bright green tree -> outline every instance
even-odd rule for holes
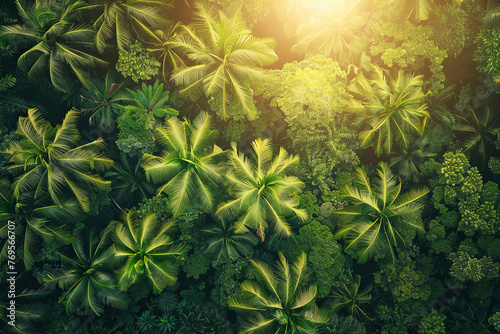
[[[157,293],[176,282],[178,269],[179,265],[178,260],[184,249],[183,245],[176,243],[172,238],[171,234],[175,225],[174,221],[168,221],[158,222],[155,214],[140,218],[138,211],[126,210],[121,214],[121,220],[116,223],[116,227],[114,233],[114,243],[111,248],[114,257],[125,262],[119,271],[118,285],[120,289],[125,290],[133,284],[137,282],[141,277],[145,277],[152,283],[154,292]]]
[[[276,79],[263,84],[262,91],[264,97],[271,99],[271,105],[278,105],[285,115],[285,120],[288,125],[287,135],[291,139],[294,151],[300,156],[300,171],[304,181],[308,180],[313,185],[318,187],[326,194],[334,183],[331,176],[334,169],[351,168],[359,162],[352,148],[357,148],[357,133],[350,127],[351,119],[343,112],[351,96],[347,92],[347,81],[346,74],[340,67],[338,63],[322,55],[317,55],[298,62],[284,64],[283,69],[272,71]]]
[[[303,13],[310,18],[299,26],[296,32],[297,43],[292,47],[292,51],[308,54],[322,54],[333,59],[346,66],[354,63],[361,52],[363,45],[363,41],[361,37],[362,28],[367,24],[369,17],[369,13],[359,11],[365,1],[359,0],[354,2],[350,1],[341,0],[339,1],[325,1],[317,5],[304,6],[298,9],[299,13]]]
[[[436,45],[433,39],[434,30],[428,25],[415,25],[408,21],[401,22],[384,19],[380,19],[373,23],[372,29],[374,33],[371,39],[370,54],[375,61],[381,66],[391,69],[410,71],[414,73],[425,73],[424,86],[430,84],[429,91],[436,94],[445,89],[444,82],[446,78],[443,72],[443,62],[448,56],[447,51]]]
[[[170,79],[171,72],[176,70],[186,64],[184,62],[174,49],[175,39],[180,32],[181,32],[182,26],[181,22],[177,22],[176,24],[170,25],[162,30],[156,30],[149,37],[150,41],[148,45],[147,51],[151,52],[161,62],[161,70],[163,81],[166,82]]]
[[[62,124],[53,128],[49,122],[42,118],[41,113],[35,109],[29,109],[27,117],[20,117],[16,133],[20,136],[20,140],[11,141],[6,151],[12,163],[8,168],[16,174],[20,174],[16,179],[13,187],[16,198],[27,192],[33,191],[34,201],[48,195],[57,205],[62,205],[63,191],[64,189],[76,199],[84,211],[88,211],[90,205],[88,197],[88,189],[101,190],[106,189],[110,182],[102,180],[99,175],[91,173],[94,171],[101,172],[113,166],[113,161],[107,157],[104,151],[104,141],[99,139],[86,144],[78,145],[81,138],[80,133],[77,128],[77,123],[80,113],[74,109],[68,112]]]
[[[26,5],[16,0],[19,14],[23,21],[23,25],[7,25],[0,27],[0,37],[7,37],[13,45],[22,47],[26,46],[30,48],[18,58],[18,67],[27,72],[28,79],[33,82],[38,82],[48,74],[51,82],[56,90],[68,93],[72,91],[75,81],[79,81],[84,87],[89,88],[91,81],[91,70],[96,67],[106,65],[106,62],[92,55],[95,48],[94,40],[95,31],[85,25],[77,24],[76,17],[81,14],[80,10],[86,6],[86,2],[80,1],[69,2],[44,0],[35,2],[30,5]]]
[[[228,192],[233,199],[219,205],[216,214],[221,217],[238,217],[235,227],[236,232],[244,232],[248,231],[247,227],[254,229],[263,242],[265,235],[264,231],[271,224],[276,234],[288,238],[291,234],[291,226],[287,218],[298,218],[302,220],[308,219],[306,210],[298,208],[299,199],[296,193],[301,191],[303,184],[298,178],[286,174],[289,168],[298,163],[298,157],[288,154],[284,148],[280,148],[279,154],[273,157],[273,149],[269,139],[256,139],[252,144],[253,151],[251,160],[237,150],[235,142],[233,143],[230,159],[230,169],[226,175],[229,185]]]
[[[128,45],[129,50],[125,51],[119,51],[119,58],[116,64],[116,69],[126,78],[131,77],[134,82],[149,80],[158,74],[160,64],[142,45],[139,41],[134,41]]]
[[[419,333],[430,334],[445,334],[446,332],[445,324],[446,316],[439,313],[434,309],[426,315],[422,320],[419,325]]]
[[[215,112],[226,120],[228,116],[228,105],[235,102],[249,119],[255,119],[257,115],[253,99],[253,92],[250,86],[254,82],[267,79],[267,77],[262,67],[272,64],[278,58],[273,50],[274,42],[271,38],[255,38],[247,28],[240,11],[230,15],[222,11],[217,11],[214,6],[207,6],[197,2],[196,6],[195,22],[188,26],[182,26],[183,30],[174,40],[172,47],[177,54],[190,60],[189,65],[180,69],[173,74],[172,79],[175,84],[183,87],[182,91],[195,98],[203,94],[209,98],[213,98],[212,105],[215,105]]]
[[[157,189],[157,193],[165,192],[171,199],[170,204],[175,217],[191,205],[198,204],[205,213],[211,212],[215,207],[216,192],[221,179],[219,161],[226,153],[215,144],[218,132],[212,128],[212,117],[202,111],[191,123],[187,120],[182,122],[177,118],[169,118],[162,127],[157,127],[154,131],[156,142],[167,150],[168,154],[163,157],[148,155],[144,155],[144,161],[142,165],[146,173],[146,177],[154,183],[164,183]]]
[[[302,253],[291,266],[282,254],[278,253],[279,261],[276,265],[276,269],[272,269],[267,263],[256,260],[252,260],[251,262],[256,271],[258,282],[246,280],[242,283],[240,296],[230,299],[228,303],[229,307],[245,314],[241,333],[260,333],[264,332],[277,333],[314,333],[317,327],[328,320],[321,310],[315,305],[316,285],[307,285],[306,262],[306,254]]]
[[[428,20],[429,16],[432,12],[435,5],[433,0],[390,0],[386,1],[380,1],[379,10],[387,12],[387,14],[400,18],[404,20],[410,20],[417,23]]]
[[[108,46],[107,42],[116,40],[116,44],[119,51],[125,51],[129,49],[129,46],[133,38],[140,39],[141,36],[146,37],[150,35],[154,30],[159,29],[163,26],[168,24],[165,11],[172,4],[170,0],[163,1],[157,0],[116,0],[98,1],[102,3],[95,6],[102,7],[101,14],[94,23],[94,28],[97,30],[96,39],[97,48],[102,54]]]
[[[164,90],[164,84],[157,79],[153,85],[147,85],[143,82],[141,85],[141,89],[136,90],[136,91],[126,88],[129,98],[129,104],[124,108],[132,112],[144,111],[149,113],[154,116],[161,117],[178,116],[179,112],[171,107],[171,96],[170,92]]]
[[[500,264],[493,261],[490,257],[484,256],[481,258],[476,258],[469,255],[469,254],[459,250],[457,253],[451,253],[450,258],[453,262],[450,271],[450,275],[460,281],[465,282],[471,280],[475,282],[493,279],[500,276]]]
[[[396,247],[408,239],[407,231],[424,231],[423,223],[419,215],[424,205],[419,201],[430,191],[426,188],[413,189],[401,194],[401,184],[393,174],[386,163],[380,162],[376,169],[376,176],[371,181],[364,169],[358,167],[355,175],[354,184],[343,189],[342,193],[344,198],[352,202],[351,206],[335,213],[341,220],[341,227],[336,236],[348,239],[346,250],[351,249],[356,250],[359,263],[363,263],[374,256],[375,252],[390,253],[394,262],[396,258]]]
[[[395,76],[391,76],[389,72],[374,65],[371,79],[367,79],[363,74],[359,75],[350,87],[350,92],[354,96],[348,109],[360,114],[357,123],[362,129],[359,136],[362,147],[374,146],[375,153],[379,156],[383,153],[390,153],[394,151],[393,145],[395,140],[399,142],[402,149],[407,149],[412,141],[412,134],[422,135],[429,117],[423,90],[423,77],[406,74],[401,70]]]

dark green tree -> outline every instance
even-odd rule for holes
[[[0,181],[0,217],[2,222],[0,225],[0,239],[1,243],[0,258],[1,262],[13,261],[17,257],[16,253],[12,251],[12,240],[14,240],[14,244],[21,255],[20,257],[24,265],[27,270],[32,270],[37,254],[44,244],[60,246],[71,242],[72,237],[64,223],[68,224],[76,216],[81,212],[78,209],[78,204],[73,201],[62,202],[62,206],[54,205],[44,197],[34,202],[30,195],[24,195],[19,198],[15,197],[10,183],[6,178]]]
[[[20,290],[18,293],[16,290],[15,305],[15,326],[12,326],[11,319],[8,315],[11,315],[11,311],[6,308],[11,308],[10,301],[15,299],[7,299],[8,295],[6,292],[0,296],[0,330],[6,334],[35,334],[40,332],[40,327],[41,323],[49,318],[50,310],[44,301],[50,295],[50,291],[42,288],[36,289],[24,288],[21,290],[20,284],[23,280],[18,277],[16,283]],[[2,276],[1,287],[3,291],[7,292],[9,287],[4,276]],[[23,282],[23,288],[27,283]]]
[[[461,134],[461,145],[465,152],[470,152],[473,157],[478,161],[480,167],[485,167],[489,157],[496,150],[495,143],[500,132],[500,118],[497,113],[486,106],[480,110],[476,111],[468,107],[468,116],[464,117],[455,114],[458,120],[453,129]]]
[[[129,207],[143,199],[150,197],[155,192],[155,187],[149,184],[146,179],[144,171],[141,166],[143,160],[141,158],[136,161],[127,156],[121,151],[113,168],[105,173],[104,177],[112,182],[112,188],[110,196],[120,207]]]
[[[116,278],[113,274],[110,259],[113,255],[109,248],[109,234],[111,227],[110,225],[100,233],[92,230],[88,235],[81,231],[77,233],[73,242],[71,251],[65,252],[58,252],[62,262],[62,268],[47,275],[44,279],[44,285],[49,288],[59,286],[64,292],[60,299],[66,306],[66,310],[70,313],[80,313],[86,315],[95,314],[99,316],[103,315],[106,305],[120,309],[125,309],[128,301],[126,295],[117,289]]]
[[[237,234],[234,231],[234,226],[222,219],[218,220],[218,224],[204,231],[208,237],[208,245],[205,253],[211,254],[214,259],[212,261],[213,266],[229,263],[240,257],[245,257],[251,255],[253,251],[253,247],[257,245],[258,241],[257,237],[251,233]]]
[[[355,274],[355,278],[349,277],[349,282],[343,282],[337,287],[332,289],[332,294],[333,300],[331,306],[334,311],[339,309],[346,308],[350,316],[358,317],[360,313],[372,321],[362,309],[360,305],[370,303],[372,296],[369,292],[373,289],[371,285],[366,286],[364,289],[360,290],[361,276]]]
[[[23,25],[7,25],[0,27],[0,37],[8,38],[12,44],[21,47],[26,46],[30,49],[18,57],[18,67],[27,72],[29,80],[37,83],[48,74],[51,82],[56,90],[67,93],[73,90],[75,81],[79,81],[84,87],[89,88],[91,81],[91,69],[108,64],[92,54],[95,49],[95,45],[93,41],[95,37],[95,31],[90,27],[78,23],[77,16],[81,15],[81,9],[88,5],[83,1],[74,1],[68,2],[43,0],[27,5],[16,0],[19,14],[23,21]]]
[[[126,79],[119,82],[115,71],[111,70],[106,73],[103,81],[99,80],[92,84],[90,90],[86,95],[82,96],[84,103],[84,107],[82,108],[82,112],[89,117],[89,125],[96,126],[99,131],[106,134],[110,133],[116,128],[116,117],[119,112],[119,106],[122,104],[127,104],[130,98],[124,94],[124,87],[126,83]]]

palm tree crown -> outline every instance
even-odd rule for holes
[[[31,48],[18,58],[18,66],[26,72],[30,81],[37,82],[48,73],[51,81],[56,90],[68,93],[73,89],[75,78],[88,89],[90,82],[91,74],[89,70],[97,66],[105,66],[106,62],[92,55],[96,47],[93,41],[96,31],[84,25],[75,25],[75,18],[79,11],[87,5],[82,1],[71,2],[67,6],[60,1],[37,1],[30,7],[24,6],[16,0],[19,14],[23,21],[24,25],[13,25],[0,27],[0,37],[6,36],[16,45],[26,45]]]
[[[370,320],[373,320],[361,309],[360,304],[364,304],[369,303],[372,299],[370,292],[373,286],[369,285],[360,291],[361,276],[356,274],[353,280],[352,273],[349,273],[350,283],[341,282],[338,287],[333,288],[332,291],[333,300],[331,306],[333,310],[344,308],[346,308],[351,316],[355,316],[358,317],[360,312],[362,314]]]
[[[332,58],[343,64],[348,65],[353,63],[355,59],[355,55],[361,50],[362,42],[359,32],[360,28],[368,22],[368,13],[359,13],[358,8],[363,1],[359,0],[348,6],[347,1],[342,0],[338,0],[333,2],[326,2],[321,6],[308,6],[297,9],[302,12],[312,14],[310,19],[300,25],[296,32],[298,43],[292,47],[292,51],[308,54],[312,53],[315,54],[320,53]]]
[[[44,120],[37,109],[29,109],[27,117],[20,117],[16,133],[21,137],[21,141],[12,141],[5,152],[11,155],[10,160],[13,164],[9,169],[22,174],[16,178],[13,188],[16,198],[26,192],[33,191],[35,201],[48,194],[56,204],[61,205],[63,188],[67,189],[76,199],[84,211],[88,211],[90,205],[88,197],[88,189],[104,190],[110,182],[102,180],[99,175],[92,174],[92,171],[101,172],[113,166],[113,161],[107,157],[104,151],[104,143],[102,139],[78,146],[80,139],[80,134],[77,127],[79,112],[74,109],[68,112],[62,124],[53,128],[48,121]]]
[[[318,287],[314,285],[306,285],[307,280],[306,269],[306,256],[303,252],[291,266],[282,254],[278,252],[279,260],[274,270],[266,263],[256,260],[251,261],[256,271],[258,282],[248,280],[242,283],[240,297],[230,299],[228,303],[229,307],[246,314],[244,324],[240,333],[315,333],[318,325],[327,321],[327,317],[319,310],[314,301]]]
[[[417,23],[428,20],[430,14],[434,11],[436,6],[434,0],[389,0],[380,3],[379,7],[381,12],[387,13],[387,15],[399,17],[406,21],[410,20],[411,21]],[[458,3],[460,1],[453,1]]]
[[[175,40],[178,34],[182,29],[182,22],[177,22],[176,24],[170,25],[162,30],[156,30],[149,37],[150,41],[148,44],[151,46],[147,48],[147,51],[152,52],[161,63],[161,68],[162,78],[166,83],[170,77],[171,72],[185,65],[184,61],[182,59],[174,50]]]
[[[225,154],[215,143],[218,132],[212,129],[212,120],[210,116],[203,112],[196,117],[192,123],[186,120],[182,122],[176,117],[169,118],[162,127],[157,127],[154,132],[156,141],[168,151],[167,155],[163,157],[145,155],[143,166],[147,178],[155,183],[166,182],[158,188],[157,193],[165,192],[170,198],[171,207],[175,217],[191,204],[197,203],[205,213],[212,212],[215,205],[215,195],[217,184],[221,181],[219,161]]]
[[[274,41],[269,38],[258,39],[253,37],[250,30],[246,29],[246,25],[239,11],[231,16],[221,11],[217,12],[213,7],[208,7],[196,2],[196,22],[189,26],[183,26],[184,31],[175,37],[172,46],[180,56],[188,58],[192,64],[175,72],[172,78],[175,84],[186,87],[182,90],[194,97],[198,97],[201,93],[213,99],[217,108],[216,112],[225,119],[228,117],[227,105],[235,102],[250,119],[256,119],[256,112],[253,100],[253,92],[249,85],[253,82],[267,78],[261,67],[271,64],[278,59],[273,49]]]
[[[231,216],[240,217],[236,223],[236,232],[247,232],[246,226],[256,230],[258,235],[264,241],[264,229],[268,227],[268,223],[272,223],[274,230],[278,235],[286,237],[291,236],[291,227],[284,217],[297,217],[302,220],[308,218],[305,210],[297,208],[299,200],[295,193],[302,191],[303,183],[296,177],[286,175],[287,170],[299,161],[299,157],[288,154],[285,149],[281,148],[278,155],[273,158],[273,152],[272,147],[268,139],[258,139],[253,142],[252,161],[237,151],[236,146],[233,142],[230,160],[230,169],[226,176],[229,183],[228,193],[235,199],[220,205],[216,213],[219,217]]]
[[[8,259],[9,241],[9,221],[14,223],[15,227],[14,233],[18,247],[22,251],[20,256],[27,270],[31,270],[35,261],[35,257],[42,247],[43,243],[50,245],[56,245],[67,244],[71,242],[71,235],[63,225],[64,222],[68,222],[80,213],[78,209],[78,205],[72,201],[65,201],[62,206],[52,204],[45,197],[34,202],[30,194],[23,195],[20,199],[15,197],[10,183],[6,178],[0,181],[0,240],[2,241],[0,253],[0,262],[4,262]]]
[[[140,39],[141,35],[145,37],[154,34],[151,32],[167,24],[165,9],[171,5],[171,1],[167,0],[163,1],[159,0],[126,0],[122,1],[114,0],[108,0],[97,6],[103,6],[102,13],[94,23],[94,27],[97,31],[96,38],[97,49],[102,53],[107,47],[108,40],[116,39],[117,47],[119,51],[125,51],[129,49],[129,45],[133,38]]]
[[[87,96],[82,96],[86,108],[82,107],[82,112],[89,115],[89,125],[96,126],[101,133],[110,134],[115,128],[116,118],[120,104],[132,103],[131,99],[124,94],[124,87],[127,82],[126,79],[117,84],[117,74],[115,70],[111,70],[106,73],[104,80],[96,80],[96,82],[92,84],[90,91],[87,92]]]
[[[103,314],[104,310],[103,306],[106,305],[121,309],[125,308],[127,304],[127,300],[124,294],[117,290],[116,281],[110,270],[109,261],[113,254],[107,246],[109,232],[111,228],[107,227],[101,234],[91,231],[87,238],[82,232],[78,233],[73,243],[72,252],[64,253],[59,252],[63,265],[64,270],[58,273],[54,273],[48,274],[44,280],[47,287],[51,287],[57,284],[61,288],[66,291],[61,298],[61,301],[65,301],[68,312],[75,312],[83,309],[85,314],[90,314],[94,313],[99,316]]]
[[[129,111],[136,112],[144,111],[158,117],[178,116],[179,112],[171,107],[170,92],[163,90],[164,84],[157,80],[156,80],[153,86],[147,85],[143,82],[141,85],[141,89],[136,91],[126,88],[129,98],[129,104],[124,108]]]
[[[256,246],[258,242],[258,238],[251,233],[237,234],[234,231],[234,226],[221,219],[218,224],[204,231],[210,238],[208,241],[208,245],[205,253],[214,254],[215,259],[212,262],[213,266],[226,263],[230,263],[239,257],[249,256],[253,251],[253,246]]]
[[[33,283],[29,280],[21,280],[19,276],[16,280],[16,294],[15,299],[16,317],[15,326],[13,326],[9,316],[11,306],[10,302],[12,299],[8,298],[9,293],[0,294],[0,332],[7,334],[36,334],[40,333],[40,328],[42,324],[49,316],[51,311],[47,304],[47,298],[51,292],[42,288],[37,289],[29,288],[24,288],[24,286],[32,286]],[[3,279],[0,283],[0,290],[7,292],[9,288],[9,281]]]
[[[411,190],[401,195],[401,184],[394,176],[386,163],[380,162],[376,170],[376,179],[371,182],[365,170],[357,168],[354,185],[345,187],[342,192],[344,197],[354,203],[351,207],[335,212],[342,220],[341,227],[336,236],[345,237],[348,244],[345,250],[353,248],[357,253],[359,263],[365,262],[374,255],[375,251],[383,251],[391,253],[393,260],[395,260],[395,248],[400,241],[405,242],[404,229],[410,229],[424,231],[423,224],[420,218],[420,214],[423,204],[418,202],[430,191],[426,188]]]
[[[361,113],[357,125],[365,126],[366,130],[360,132],[359,136],[362,147],[375,145],[375,153],[379,156],[383,153],[390,154],[393,150],[394,139],[398,140],[403,148],[407,149],[411,141],[410,134],[415,133],[422,135],[429,117],[423,91],[423,76],[414,76],[410,74],[405,74],[402,70],[398,71],[397,76],[393,77],[385,70],[374,65],[371,80],[360,74],[350,88],[351,92],[355,97],[351,101],[350,110]]]
[[[112,247],[112,251],[115,257],[119,260],[126,260],[120,271],[120,275],[118,283],[119,287],[124,290],[137,281],[140,277],[145,276],[152,283],[154,292],[161,292],[165,287],[173,285],[177,279],[178,262],[177,258],[183,253],[184,249],[183,245],[178,244],[173,241],[170,235],[175,225],[173,221],[158,222],[156,215],[150,215],[141,219],[137,211],[127,210],[121,214],[121,221],[116,222],[115,237],[115,242]]]
[[[469,116],[468,118],[456,115],[460,122],[454,126],[454,130],[465,134],[465,138],[461,140],[461,145],[464,149],[465,152],[471,152],[477,156],[481,166],[485,166],[488,156],[488,151],[495,151],[495,143],[500,133],[500,118],[496,112],[492,112],[489,106],[485,106],[482,110],[476,111],[469,109]]]

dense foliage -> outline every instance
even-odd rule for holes
[[[500,7],[495,1],[479,0],[14,0],[0,6],[0,333],[183,333],[187,334],[282,333],[382,333],[500,333],[500,170]]]

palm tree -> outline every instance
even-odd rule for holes
[[[167,82],[170,78],[170,73],[185,65],[184,61],[182,59],[174,50],[174,42],[182,28],[182,23],[178,21],[175,25],[170,25],[164,30],[156,30],[150,37],[149,48],[148,46],[147,51],[152,52],[161,63],[161,70],[163,81]]]
[[[124,207],[132,206],[137,203],[153,194],[155,190],[154,186],[147,183],[146,177],[144,171],[141,167],[143,160],[142,158],[136,161],[131,161],[132,159],[122,152],[120,152],[117,161],[111,170],[107,171],[104,176],[107,179],[111,181],[112,187],[110,195],[111,198],[119,208]]]
[[[428,150],[429,139],[428,135],[423,137],[424,138],[411,140],[408,148],[394,154],[390,159],[390,166],[394,168],[398,171],[398,175],[407,180],[418,180],[420,173],[418,169],[418,165],[431,157],[436,156],[436,154]]]
[[[319,310],[314,301],[317,289],[315,285],[306,285],[306,256],[303,252],[291,266],[282,254],[278,253],[280,261],[276,265],[274,270],[266,263],[254,259],[251,262],[256,271],[258,282],[248,280],[242,283],[240,296],[236,298],[231,298],[228,302],[229,307],[245,314],[243,326],[240,333],[260,333],[264,332],[275,333],[314,333],[317,326],[327,321],[327,317]]]
[[[212,237],[208,240],[208,245],[205,253],[215,254],[215,258],[212,262],[213,266],[216,266],[220,264],[229,263],[240,257],[245,257],[250,255],[253,251],[253,246],[257,245],[258,241],[257,237],[251,233],[239,234],[234,234],[234,226],[228,224],[225,220],[221,219],[218,224],[204,231]]]
[[[6,316],[11,312],[6,308],[12,308],[10,303],[13,299],[8,298],[9,282],[4,278],[0,284],[0,289],[6,293],[0,294],[0,329],[1,333],[10,334],[35,334],[40,333],[40,323],[47,319],[50,311],[45,302],[50,291],[41,288],[37,289],[27,288],[21,290],[22,286],[32,285],[32,283],[27,283],[20,275],[16,279],[16,289],[15,300],[15,326],[12,326],[11,319]]]
[[[275,41],[269,38],[258,39],[252,36],[241,16],[241,10],[231,15],[217,10],[212,6],[207,6],[197,1],[195,22],[189,26],[182,26],[183,32],[175,36],[172,47],[177,54],[190,60],[191,64],[175,72],[171,79],[177,85],[185,87],[181,92],[187,92],[193,99],[203,94],[212,99],[216,107],[216,112],[226,120],[228,116],[228,105],[233,103],[237,104],[239,109],[250,119],[256,119],[256,110],[253,101],[253,92],[250,86],[254,82],[268,78],[261,67],[271,64],[278,59],[273,49]]]
[[[157,193],[165,192],[171,199],[170,204],[175,217],[192,205],[199,205],[202,211],[208,213],[212,211],[215,206],[215,194],[221,179],[220,173],[221,169],[218,165],[218,161],[225,156],[225,152],[220,149],[215,143],[218,132],[212,129],[212,118],[203,112],[196,117],[192,123],[187,120],[182,122],[177,118],[170,118],[166,121],[164,126],[158,127],[154,130],[155,140],[168,151],[167,155],[162,157],[145,154],[143,166],[147,179],[155,183],[166,182],[157,189]]]
[[[140,39],[141,35],[145,37],[154,34],[151,32],[168,24],[166,19],[165,10],[172,5],[172,1],[168,0],[164,1],[158,0],[108,0],[104,1],[100,0],[102,4],[96,5],[102,8],[101,14],[94,23],[94,27],[97,31],[96,38],[97,49],[102,53],[107,48],[109,40],[116,39],[117,47],[119,51],[128,51],[132,39]]]
[[[18,67],[27,72],[28,79],[33,82],[37,82],[48,74],[51,82],[56,90],[67,93],[71,92],[74,87],[74,82],[79,81],[84,87],[89,88],[92,69],[98,66],[103,66],[109,63],[91,55],[95,48],[93,40],[95,36],[95,31],[87,26],[75,23],[75,18],[86,5],[84,1],[70,2],[64,5],[62,1],[37,1],[26,7],[16,0],[19,14],[23,21],[24,25],[8,25],[0,27],[0,37],[7,37],[13,45],[22,46],[28,46],[30,49],[22,54],[18,59]]]
[[[9,74],[6,74],[6,75],[0,78],[0,92],[3,92],[14,86],[16,82],[16,78]]]
[[[77,204],[70,201],[64,202],[62,206],[54,205],[47,202],[46,198],[42,198],[36,201],[32,200],[31,196],[21,196],[21,198],[15,197],[10,183],[6,178],[0,181],[0,218],[2,223],[0,225],[0,240],[2,241],[0,253],[0,258],[1,262],[7,261],[8,257],[10,236],[15,235],[17,247],[22,255],[21,258],[27,270],[31,270],[35,261],[35,255],[40,251],[41,247],[44,243],[50,245],[59,245],[66,244],[71,242],[71,235],[64,227],[63,222],[68,222],[75,217],[79,213]],[[14,226],[14,230],[10,229]]]
[[[232,149],[230,159],[230,171],[225,175],[229,183],[228,192],[234,199],[219,206],[216,213],[220,217],[239,217],[235,224],[235,231],[239,233],[248,231],[246,226],[256,230],[257,235],[264,241],[264,229],[268,227],[268,223],[272,224],[275,232],[280,236],[287,237],[291,236],[291,227],[284,217],[298,218],[302,220],[308,219],[305,209],[298,209],[299,200],[296,194],[304,187],[303,183],[296,177],[286,175],[287,170],[299,161],[297,156],[290,155],[281,147],[278,155],[273,158],[273,152],[272,147],[268,139],[256,139],[253,143],[252,161],[237,151],[236,144],[232,142]]]
[[[495,6],[494,3],[488,3],[487,7],[487,11],[486,14],[483,19],[483,26],[486,28],[494,28],[500,24],[500,6]]]
[[[67,188],[68,192],[72,194],[84,211],[89,211],[88,189],[104,190],[111,182],[102,180],[99,175],[90,173],[94,171],[103,171],[113,166],[113,161],[104,154],[104,140],[99,139],[89,143],[77,146],[80,139],[80,134],[77,128],[77,123],[80,113],[74,109],[68,112],[62,124],[53,128],[48,121],[43,119],[40,112],[35,109],[28,109],[28,117],[20,117],[16,133],[22,138],[18,141],[12,141],[5,152],[11,155],[10,160],[14,164],[8,167],[12,171],[21,173],[14,182],[14,197],[19,198],[22,193],[34,191],[34,200],[38,200],[47,195],[58,205],[62,205],[63,188]]]
[[[161,292],[165,287],[173,285],[177,279],[177,273],[179,265],[178,258],[184,251],[184,246],[180,244],[174,243],[170,235],[175,225],[173,221],[158,222],[155,214],[142,218],[140,217],[137,211],[129,210],[125,210],[121,216],[121,221],[116,222],[115,237],[115,242],[112,247],[113,255],[119,260],[126,261],[119,271],[119,275],[118,285],[120,289],[125,290],[143,276],[147,277],[152,284],[154,292]]]
[[[492,112],[488,106],[479,111],[475,111],[468,107],[469,117],[463,117],[459,115],[455,115],[460,122],[455,124],[454,130],[463,133],[466,137],[460,141],[464,151],[477,155],[480,166],[485,166],[488,156],[488,152],[493,152],[495,149],[495,142],[500,132],[500,118],[496,112]]]
[[[82,231],[78,232],[72,245],[72,251],[65,253],[57,252],[62,261],[62,270],[58,272],[49,274],[44,278],[45,286],[51,288],[57,285],[65,292],[60,299],[60,302],[64,301],[68,313],[78,312],[82,310],[85,315],[95,314],[99,316],[103,314],[105,304],[120,309],[125,309],[127,305],[127,299],[125,295],[117,289],[116,280],[110,270],[109,261],[113,254],[106,246],[108,242],[108,235],[111,229],[109,226],[101,234],[91,231],[87,237]]]
[[[417,23],[428,20],[429,16],[433,10],[435,5],[433,0],[386,0],[381,3],[379,10],[383,12],[386,12],[393,17],[398,17],[405,21],[410,20]],[[454,1],[458,3],[461,1]]]
[[[349,274],[350,283],[349,281],[347,285],[346,282],[341,282],[339,287],[332,289],[333,302],[332,303],[332,309],[335,310],[343,308],[347,308],[350,316],[358,316],[359,312],[361,313],[370,320],[374,320],[369,318],[365,312],[361,309],[360,304],[364,304],[369,303],[372,299],[370,292],[372,288],[371,284],[359,292],[361,277],[360,275],[355,275],[354,280],[351,274]]]
[[[171,107],[170,106],[171,102],[169,92],[163,90],[164,84],[156,80],[153,86],[147,85],[143,82],[140,90],[134,91],[130,89],[126,89],[131,102],[133,101],[135,105],[130,104],[124,107],[128,111],[137,113],[136,112],[144,111],[158,117],[173,116],[178,116],[179,112]]]
[[[93,83],[91,89],[94,92],[89,92],[89,97],[82,96],[82,98],[86,103],[86,107],[81,109],[83,113],[89,114],[89,125],[93,125],[97,127],[100,132],[108,134],[114,130],[116,114],[119,110],[119,106],[122,104],[130,103],[131,99],[124,94],[123,88],[127,81],[122,79],[121,83],[116,83],[116,71],[111,70],[106,73],[104,81],[99,80],[97,83]]]
[[[404,230],[410,230],[425,231],[420,216],[423,204],[418,202],[430,191],[426,188],[414,189],[401,195],[401,184],[392,173],[386,163],[380,162],[376,170],[376,179],[371,182],[365,170],[357,167],[354,184],[343,189],[342,194],[345,199],[352,201],[353,205],[345,209],[336,212],[337,216],[342,219],[341,228],[335,236],[348,239],[346,250],[351,249],[357,251],[358,263],[363,263],[373,256],[375,251],[390,252],[395,262],[395,249],[401,240],[405,244]]]
[[[350,87],[351,94],[354,96],[348,109],[355,112],[360,113],[357,124],[367,128],[359,133],[362,147],[374,145],[377,156],[386,153],[390,154],[393,150],[394,139],[398,140],[403,149],[407,149],[410,143],[412,133],[422,135],[429,117],[423,91],[423,76],[414,76],[399,70],[396,77],[393,77],[385,70],[373,65],[372,77],[369,81],[364,75],[359,75]]]
[[[352,64],[357,57],[355,56],[362,51],[363,42],[359,31],[367,22],[369,17],[368,13],[360,13],[359,9],[363,4],[364,1],[360,0],[348,5],[346,0],[331,2],[324,2],[323,5],[309,6],[302,7],[298,9],[299,13],[307,13],[307,16],[311,16],[309,20],[301,24],[296,31],[296,35],[298,42],[292,47],[292,51],[308,54],[312,53],[315,54],[320,53],[332,58],[346,65]]]

